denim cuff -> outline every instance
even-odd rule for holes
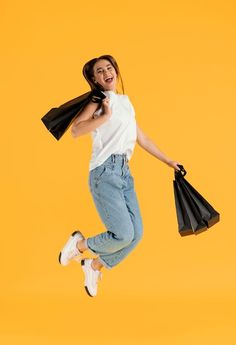
[[[98,255],[98,259],[103,266],[108,269],[109,269],[113,268],[107,264],[99,255],[88,246],[88,241],[87,243],[88,237],[85,241],[86,246],[88,250],[89,251],[93,254]]]

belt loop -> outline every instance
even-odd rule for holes
[[[125,158],[125,154],[123,154],[122,157],[122,169],[124,166],[126,161]]]
[[[113,153],[112,155],[112,161],[114,164],[115,161],[115,157]]]

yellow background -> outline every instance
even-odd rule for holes
[[[28,1],[3,1],[1,5],[1,191],[1,299],[0,344],[93,344],[230,345],[236,343],[236,300],[235,247],[236,233],[234,217],[235,213],[235,153],[236,65],[235,61],[236,7],[234,1],[140,1]],[[112,270],[103,269],[103,279],[99,284],[98,297],[90,298],[84,291],[82,270],[75,261],[65,268],[58,264],[58,254],[71,232],[78,228],[88,237],[104,230],[88,188],[88,167],[92,144],[90,134],[74,140],[68,131],[58,143],[39,120],[52,108],[90,90],[82,74],[82,68],[86,61],[103,54],[111,54],[117,59],[124,82],[125,90],[134,105],[138,124],[168,157],[181,162],[187,171],[187,178],[221,214],[221,221],[207,231],[197,236],[181,237],[178,232],[173,193],[173,170],[142,149],[137,145],[130,163],[144,222],[144,238],[132,254]]]

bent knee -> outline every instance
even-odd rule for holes
[[[129,228],[128,230],[121,235],[120,239],[122,242],[124,246],[126,246],[130,244],[133,240],[134,236],[134,230],[133,228]]]

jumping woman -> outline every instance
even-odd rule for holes
[[[59,255],[59,263],[66,266],[72,259],[80,261],[85,277],[84,287],[89,296],[93,297],[97,295],[97,284],[102,274],[101,269],[104,267],[110,269],[121,262],[137,245],[141,240],[143,232],[143,226],[141,214],[134,185],[134,181],[128,164],[131,158],[136,142],[145,150],[164,163],[176,170],[181,170],[177,165],[182,163],[171,160],[145,135],[136,122],[134,108],[128,96],[124,92],[123,83],[118,65],[114,57],[110,55],[103,55],[87,62],[83,68],[83,74],[90,86],[91,90],[98,89],[104,93],[106,97],[101,104],[91,102],[86,105],[73,122],[71,128],[71,136],[75,138],[91,132],[93,142],[91,159],[89,165],[89,188],[99,215],[106,228],[104,232],[100,233],[95,236],[86,238],[79,230],[73,231]],[[86,249],[97,256],[96,258],[81,258]],[[121,78],[123,94],[117,93],[117,83]]]

